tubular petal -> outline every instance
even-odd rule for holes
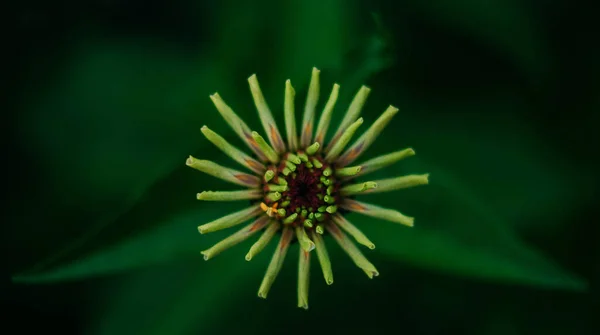
[[[199,226],[198,229],[201,234],[203,234],[220,230],[234,226],[259,215],[262,212],[259,206],[252,206],[248,208],[228,215],[220,218],[209,223]]]
[[[336,176],[341,177],[353,177],[357,175],[357,174],[361,172],[362,168],[361,166],[352,166],[354,167],[349,167],[337,169],[336,172]]]
[[[251,92],[261,121],[270,143],[277,153],[282,154],[285,150],[285,145],[282,139],[274,119],[262,93],[256,76],[254,73],[248,80]]]
[[[398,111],[397,107],[389,106],[387,109],[374,123],[337,161],[338,166],[345,166],[351,163],[363,153],[375,140]]]
[[[357,201],[349,199],[345,199],[342,203],[341,207],[345,209],[373,217],[389,221],[403,224],[410,227],[414,226],[414,218],[405,215],[395,210],[383,208],[378,206]]]
[[[333,277],[330,260],[323,238],[320,234],[311,231],[311,237],[315,244],[317,256],[319,260],[320,265],[322,269],[323,275],[326,282],[329,285],[333,284]]]
[[[415,155],[415,151],[411,148],[406,149],[402,150],[374,158],[365,162],[360,165],[361,169],[357,174],[348,177],[352,178],[368,174],[375,171],[388,166],[401,160],[408,157]]]
[[[357,184],[353,184],[345,186],[340,190],[341,194],[347,196],[364,193],[364,192],[368,192],[372,190],[376,190],[378,188],[378,184],[379,183],[370,181],[371,182],[366,182]]]
[[[366,258],[348,237],[347,237],[335,224],[331,223],[325,226],[329,232],[330,232],[336,241],[344,251],[348,254],[355,264],[365,272],[369,278],[372,278],[379,275],[377,269]]]
[[[285,94],[284,105],[284,113],[286,129],[287,136],[288,142],[288,146],[291,151],[294,151],[298,149],[298,140],[296,127],[295,108],[294,101],[295,95],[295,91],[292,86],[289,78],[286,82]]]
[[[272,147],[268,145],[261,135],[254,131],[253,130],[252,135],[253,139],[255,140],[260,149],[271,163],[275,163],[274,164],[279,162],[279,156]]]
[[[221,166],[213,162],[205,160],[199,160],[190,155],[186,161],[186,165],[187,165],[197,170],[232,183],[253,188],[259,186],[260,180],[258,177]]]
[[[299,226],[295,228],[297,238],[299,242],[302,249],[308,252],[312,251],[315,247],[315,246],[314,242],[310,240],[304,228]]]
[[[250,224],[216,244],[210,248],[201,252],[204,256],[204,259],[207,260],[232,247],[238,244],[259,231],[265,227],[269,222],[269,218],[265,216],[262,216]]]
[[[306,148],[306,153],[309,155],[313,155],[319,150],[320,146],[321,145],[317,142],[314,142],[314,143]]]
[[[358,128],[363,122],[363,118],[359,118],[359,119],[347,128],[342,134],[339,138],[337,142],[327,151],[325,158],[330,163],[335,161],[337,166],[338,162],[336,160],[342,151],[351,139],[354,134]]]
[[[378,184],[377,188],[367,189],[362,193],[377,193],[386,192],[413,187],[421,185],[425,185],[429,183],[429,174],[423,174],[421,175],[410,175],[387,179],[374,181]]]
[[[319,76],[320,72],[317,68],[313,68],[310,82],[305,106],[302,126],[301,139],[301,147],[307,147],[310,143],[313,136],[314,118],[315,110],[319,97],[320,86],[319,85]]]
[[[242,190],[238,191],[204,191],[197,194],[197,200],[214,201],[228,201],[247,200],[258,199],[262,197],[260,190]]]
[[[253,244],[248,252],[245,257],[246,261],[250,261],[250,260],[264,249],[264,248],[271,240],[280,227],[280,224],[275,221],[271,221],[268,227],[258,240]]]
[[[268,293],[272,285],[281,269],[288,249],[291,241],[293,237],[293,232],[291,228],[285,227],[282,234],[279,245],[274,253],[265,275],[259,289],[258,294],[259,297],[266,299]]]
[[[349,107],[346,112],[344,117],[338,128],[334,134],[328,145],[327,150],[329,150],[335,145],[337,141],[348,126],[354,122],[360,114],[361,110],[365,103],[370,92],[370,87],[362,86],[356,94]]]
[[[310,266],[310,253],[300,248],[299,251],[298,279],[298,307],[308,309],[308,294],[309,288]]]
[[[252,138],[250,129],[245,123],[223,100],[218,93],[214,93],[210,98],[221,115],[225,120],[251,150],[258,156],[260,160],[265,161],[267,160],[263,153],[261,152],[253,138]]]
[[[207,139],[220,149],[226,154],[239,163],[244,166],[248,168],[258,174],[261,174],[266,170],[263,164],[255,160],[230,144],[222,137],[208,128],[207,126],[204,126],[200,129]]]
[[[371,249],[375,249],[375,245],[356,227],[346,219],[342,215],[337,214],[333,217],[333,221],[354,238],[358,243],[363,245]]]
[[[340,87],[336,82],[333,86],[330,96],[322,113],[319,121],[315,136],[314,142],[318,142],[322,144],[324,143],[328,128],[329,128],[332,113],[336,103],[338,96]]]

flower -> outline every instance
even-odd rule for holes
[[[311,252],[315,249],[326,283],[333,284],[331,265],[322,235],[328,232],[357,265],[371,278],[378,275],[377,269],[370,263],[347,235],[351,235],[359,243],[371,249],[376,247],[362,232],[344,217],[342,212],[355,212],[413,227],[414,219],[397,211],[354,200],[353,196],[401,189],[428,183],[428,174],[404,176],[382,180],[353,183],[353,179],[390,165],[416,153],[410,148],[371,159],[358,165],[349,166],[366,150],[399,110],[391,105],[350,147],[346,148],[364,120],[358,117],[370,91],[368,87],[362,86],[351,103],[338,128],[327,145],[323,145],[340,87],[335,83],[322,113],[313,138],[315,111],[319,96],[319,69],[313,68],[306,101],[300,136],[297,134],[294,102],[295,92],[290,81],[286,80],[284,108],[287,146],[283,139],[260,89],[256,74],[248,78],[249,86],[268,141],[247,126],[223,100],[217,92],[210,97],[220,114],[254,154],[255,159],[235,147],[204,125],[201,130],[207,139],[233,159],[255,174],[250,174],[224,167],[210,161],[189,157],[186,162],[188,166],[221,179],[248,188],[240,191],[207,191],[197,194],[197,199],[207,201],[228,201],[251,200],[252,206],[197,227],[199,232],[203,234],[235,226],[252,219],[252,223],[202,252],[206,261],[264,229],[245,257],[248,262],[265,247],[278,231],[282,231],[280,239],[259,289],[258,297],[266,297],[281,268],[289,247],[295,236],[300,246],[298,280],[298,307],[308,309],[308,293]]]

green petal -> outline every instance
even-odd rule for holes
[[[252,260],[254,256],[261,252],[264,248],[271,240],[275,234],[279,229],[281,225],[275,221],[272,221],[268,227],[258,240],[253,244],[248,252],[244,258],[248,261]]]
[[[224,251],[240,243],[259,231],[266,226],[269,222],[269,217],[265,216],[261,216],[252,223],[243,228],[237,232],[222,240],[210,248],[203,251],[201,253],[204,257],[205,260],[208,260],[219,254]]]
[[[359,243],[366,246],[370,249],[375,249],[375,245],[357,228],[349,221],[340,214],[333,215],[333,221],[349,234]]]
[[[363,124],[363,120],[364,119],[360,118],[348,127],[342,134],[333,146],[329,149],[327,151],[325,158],[328,162],[332,163],[337,159],[339,155],[351,139],[354,134],[357,130],[359,126]]]
[[[218,93],[214,93],[210,97],[215,106],[221,115],[236,133],[253,152],[263,161],[267,159],[263,153],[262,153],[254,139],[252,138],[250,129],[242,119],[225,103]]]
[[[314,242],[317,255],[323,274],[325,280],[328,285],[333,284],[333,276],[330,259],[327,251],[326,246],[321,235],[311,230],[311,237]]]
[[[376,157],[360,164],[359,166],[339,169],[339,171],[346,171],[344,170],[349,169],[360,168],[355,174],[348,174],[343,177],[353,178],[364,175],[378,170],[391,165],[405,158],[415,155],[415,151],[411,148],[402,150],[398,151],[388,154]]]
[[[272,147],[268,145],[261,135],[254,131],[253,130],[252,135],[253,139],[255,140],[260,150],[267,158],[270,162],[275,164],[279,162],[279,156]]]
[[[399,110],[393,106],[389,106],[386,111],[382,114],[366,132],[338,159],[336,163],[339,166],[345,166],[351,163],[355,160],[368,149],[392,118]]]
[[[320,72],[317,68],[313,68],[306,101],[303,118],[301,136],[301,146],[305,148],[310,145],[313,137],[313,132],[315,113],[315,109],[318,102],[319,96],[320,87],[319,82],[319,76]]]
[[[267,104],[260,88],[256,75],[254,73],[248,80],[251,91],[260,119],[271,145],[277,153],[282,154],[285,150],[285,146],[278,129],[277,125]]]
[[[312,251],[315,247],[315,245],[313,241],[311,241],[307,234],[305,229],[304,228],[299,226],[295,228],[297,238],[302,248],[303,249],[308,252]]]
[[[347,110],[345,115],[339,126],[328,145],[326,151],[329,151],[337,142],[342,135],[351,124],[355,122],[358,117],[367,98],[370,92],[370,87],[362,86],[356,94],[350,105]]]
[[[298,307],[308,309],[309,278],[310,276],[310,252],[303,250],[305,249],[300,248],[299,251],[298,277]]]
[[[352,166],[354,167],[349,167],[337,169],[336,170],[335,172],[336,176],[344,178],[344,177],[348,178],[356,176],[361,172],[362,167],[360,166]]]
[[[334,84],[329,98],[325,106],[320,118],[316,132],[314,142],[317,142],[323,145],[325,140],[326,135],[330,124],[331,116],[337,100],[339,94],[339,90],[340,86],[336,83]]]
[[[378,182],[375,182],[371,181],[369,182],[365,182],[357,184],[353,184],[347,185],[341,188],[340,191],[341,194],[347,196],[364,193],[368,193],[374,190],[378,190]]]
[[[378,206],[357,201],[349,199],[345,199],[341,206],[343,208],[347,210],[359,213],[365,215],[393,222],[400,223],[407,226],[412,227],[414,223],[414,218],[405,215],[395,210],[383,208]]]
[[[228,228],[239,224],[252,218],[257,216],[262,213],[261,209],[255,205],[245,209],[228,215],[213,221],[205,224],[198,227],[198,231],[202,234],[204,234]]]
[[[207,201],[228,201],[247,200],[258,199],[262,197],[262,192],[259,190],[242,190],[240,191],[204,191],[197,194],[197,199]]]
[[[336,241],[340,246],[350,257],[353,260],[357,267],[361,268],[367,275],[371,279],[379,275],[379,273],[375,267],[366,258],[348,237],[334,224],[330,222],[330,224],[325,225],[326,229],[330,232]]]
[[[320,145],[317,141],[306,148],[306,153],[309,155],[314,155],[319,150],[320,146]]]
[[[427,185],[429,182],[429,174],[423,174],[421,175],[410,175],[374,181],[377,186],[372,188],[365,189],[362,193],[363,194],[377,193],[386,192],[418,186],[423,185]]]
[[[296,151],[298,148],[298,139],[296,126],[295,105],[294,106],[295,91],[292,86],[289,78],[286,82],[284,105],[284,113],[286,129],[288,143],[288,147],[290,151]]]
[[[266,299],[269,291],[277,276],[280,271],[282,266],[285,259],[286,254],[293,237],[293,231],[290,227],[285,227],[282,234],[280,241],[274,253],[265,275],[259,289],[258,293],[258,297]]]
[[[205,136],[211,142],[234,160],[258,174],[262,174],[265,169],[264,165],[238,149],[229,143],[222,137],[208,128],[207,126],[204,126],[200,129]]]
[[[186,165],[205,173],[229,182],[248,187],[255,188],[260,185],[260,181],[258,177],[221,166],[213,162],[205,160],[199,160],[191,156],[190,155],[186,161]]]

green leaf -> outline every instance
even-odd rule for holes
[[[221,209],[217,215],[207,215],[206,208],[200,209],[187,213],[180,213],[166,222],[160,222],[157,227],[115,245],[106,245],[100,250],[46,272],[30,275],[17,275],[12,279],[19,282],[51,282],[77,279],[120,272],[138,268],[157,263],[164,263],[179,258],[184,258],[195,254],[199,255],[199,235],[194,228],[203,217],[215,217],[228,214]],[[92,243],[96,241],[87,241]]]
[[[40,165],[31,181],[40,186],[27,194],[27,199],[20,199],[28,207],[15,223],[13,242],[18,246],[36,242],[36,257],[52,255],[46,261],[52,263],[70,252],[73,238],[94,235],[132,207],[142,196],[149,186],[172,171],[199,143],[197,134],[201,115],[197,110],[211,106],[208,98],[200,100],[197,90],[208,92],[206,86],[211,78],[218,78],[219,69],[183,59],[179,55],[162,51],[156,46],[141,46],[135,43],[109,44],[100,41],[94,44],[78,45],[70,60],[50,85],[28,104],[21,116],[26,127],[20,129],[20,137],[27,149],[27,155],[36,158],[31,164]],[[40,238],[32,242],[31,230]],[[48,221],[57,222],[52,224],[41,224]]]
[[[186,334],[192,326],[201,325],[208,330],[212,324],[211,320],[217,320],[225,307],[236,303],[240,296],[258,299],[255,295],[272,253],[273,245],[265,249],[262,254],[250,262],[244,260],[244,247],[250,247],[245,243],[231,252],[224,253],[214,260],[205,262],[199,257],[189,260],[171,262],[160,266],[155,266],[119,277],[117,284],[110,287],[111,294],[107,298],[101,299],[100,304],[108,307],[106,312],[93,315],[90,319],[90,329],[92,334],[129,334],[133,333],[156,334]],[[248,290],[248,285],[240,285],[240,281],[255,284],[255,290]]]
[[[417,153],[416,160],[407,160],[397,167],[405,171],[412,168],[441,170],[448,178],[443,181],[469,205],[503,225],[549,229],[564,222],[573,209],[589,200],[589,179],[595,178],[591,170],[584,170],[565,159],[569,153],[559,151],[546,143],[537,134],[536,129],[522,117],[528,107],[524,102],[510,95],[481,97],[479,103],[447,102],[442,106],[435,103],[416,102],[409,97],[402,98],[403,106],[399,114],[402,142],[414,147]]]
[[[417,102],[405,97],[401,111],[376,142],[370,155],[375,155],[391,151],[389,143],[403,147],[413,147],[418,155],[367,177],[371,180],[413,173],[431,173],[430,185],[381,195],[358,196],[360,200],[396,209],[407,215],[415,217],[415,227],[410,229],[356,215],[350,216],[382,252],[420,267],[444,272],[490,280],[554,288],[583,289],[587,285],[582,279],[561,268],[519,237],[517,229],[540,230],[552,230],[564,222],[576,207],[587,200],[587,177],[567,162],[555,160],[562,155],[544,144],[518,115],[524,106],[509,97],[489,98],[478,104],[446,103],[442,106]]]
[[[421,10],[419,14],[433,18],[455,30],[469,34],[494,49],[500,54],[504,53],[520,66],[523,71],[539,73],[547,68],[549,61],[547,57],[547,46],[544,41],[535,20],[526,4],[515,0],[491,0],[487,1],[469,0],[434,0],[414,3]]]

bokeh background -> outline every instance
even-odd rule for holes
[[[3,291],[5,328],[24,333],[59,331],[66,334],[398,333],[409,334],[598,334],[600,266],[597,151],[600,98],[600,59],[596,13],[582,2],[561,0],[447,0],[413,1],[302,0],[281,1],[113,0],[66,1],[16,3],[5,12],[12,24],[5,67],[7,114],[3,135],[5,183]],[[202,203],[195,200],[195,192],[236,188],[184,166],[188,154],[236,167],[200,135],[199,128],[206,123],[238,146],[242,144],[212,106],[208,95],[217,91],[254,129],[261,129],[245,79],[256,72],[268,102],[281,126],[284,82],[290,77],[297,91],[297,110],[301,108],[313,65],[322,70],[322,96],[327,96],[334,81],[342,86],[333,120],[339,120],[353,95],[363,83],[373,88],[363,114],[368,125],[391,103],[401,109],[364,158],[412,146],[418,155],[374,174],[374,178],[431,172],[430,186],[373,196],[368,201],[397,209],[417,218],[414,229],[351,214],[350,219],[374,241],[378,248],[364,251],[382,275],[370,281],[336,245],[328,242],[336,284],[326,286],[317,265],[313,262],[309,312],[296,308],[296,244],[293,248],[266,302],[255,296],[275,244],[250,263],[243,259],[251,240],[205,263],[198,253],[229,234],[231,230],[200,236],[195,227],[239,208],[240,204]]]

